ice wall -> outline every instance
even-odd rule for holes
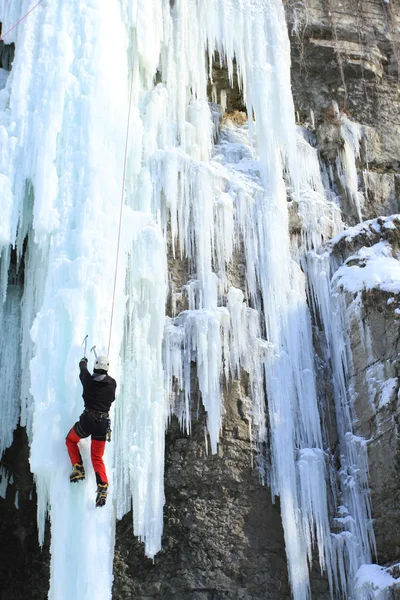
[[[43,540],[45,517],[49,512],[52,533],[50,598],[107,598],[111,597],[114,507],[119,518],[133,507],[134,533],[144,541],[146,555],[153,558],[161,547],[163,502],[164,433],[169,413],[176,413],[185,429],[191,431],[191,362],[195,362],[199,387],[207,415],[207,432],[211,453],[216,451],[223,419],[222,387],[226,379],[248,372],[251,392],[249,414],[260,476],[280,499],[291,586],[295,600],[310,598],[309,568],[315,543],[320,563],[334,590],[342,560],[330,531],[328,461],[317,398],[310,316],[307,305],[305,278],[300,266],[305,251],[291,248],[288,230],[288,196],[297,201],[307,222],[305,241],[313,246],[323,238],[324,224],[316,231],[312,224],[318,202],[325,219],[335,221],[335,208],[325,201],[314,151],[296,132],[291,92],[289,47],[282,0],[160,0],[43,2],[8,39],[17,45],[12,72],[0,94],[0,167],[1,201],[6,225],[1,228],[4,313],[16,312],[10,323],[16,332],[21,322],[21,403],[6,408],[7,432],[12,431],[20,410],[31,442],[31,467],[37,483],[39,535]],[[115,270],[121,187],[124,191],[123,223],[110,357],[120,387],[114,417],[114,442],[105,455],[111,476],[111,493],[105,509],[94,510],[94,475],[81,486],[70,487],[64,437],[83,407],[76,373],[83,335],[107,351]],[[215,118],[207,100],[208,59],[216,50],[226,62],[231,76],[235,59],[248,113],[256,118],[240,129],[226,126],[214,148]],[[168,279],[167,252],[188,261],[191,277],[186,286],[187,310],[165,319]],[[24,285],[20,316],[11,286],[6,286],[11,244],[20,259],[26,242]],[[29,1],[0,2],[0,16],[6,29],[30,9]],[[244,254],[245,289],[231,287],[227,271],[235,251]],[[130,86],[132,95],[126,178],[122,181]],[[344,586],[358,564],[340,570]],[[271,447],[268,461],[262,450],[267,440]],[[88,466],[88,442],[83,443],[84,460]]]
[[[92,471],[84,486],[71,488],[68,476],[70,469],[64,442],[65,436],[82,409],[81,391],[77,383],[77,362],[83,350],[80,345],[85,334],[99,346],[107,344],[115,260],[118,218],[117,199],[120,194],[128,79],[127,49],[128,37],[118,2],[84,2],[43,2],[6,40],[14,41],[17,49],[11,73],[1,94],[0,131],[0,170],[2,174],[2,214],[8,217],[3,239],[2,268],[7,271],[7,245],[11,243],[20,257],[26,239],[24,283],[20,317],[21,323],[20,370],[17,363],[12,378],[21,374],[20,406],[13,410],[22,413],[22,423],[27,425],[31,448],[30,463],[37,484],[39,537],[43,541],[46,513],[50,516],[52,561],[49,598],[109,598],[112,580],[113,534],[113,501],[104,510],[96,512],[94,505],[95,484]],[[4,1],[0,6],[3,32],[28,11],[32,3],[25,1]],[[110,356],[113,370],[117,369],[121,335],[114,335]],[[12,286],[6,293],[5,312],[12,299]],[[121,294],[117,300],[117,313],[125,301]],[[85,442],[84,455],[86,465],[90,463]],[[112,452],[107,449],[107,463]]]

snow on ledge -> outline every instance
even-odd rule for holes
[[[392,597],[391,592],[392,586],[400,587],[400,581],[395,579],[389,572],[392,567],[388,568],[382,567],[376,564],[365,564],[360,566],[356,574],[356,583],[355,587],[356,599],[369,600],[388,600]]]
[[[386,241],[382,241],[370,247],[363,247],[347,259],[343,265],[337,270],[331,281],[337,286],[351,293],[355,293],[365,290],[369,290],[373,288],[378,288],[384,291],[394,293],[400,293],[400,261],[393,257],[391,245]]]
[[[400,214],[394,214],[387,217],[380,217],[364,221],[356,226],[347,228],[342,231],[331,240],[328,246],[332,250],[338,243],[344,239],[347,243],[353,239],[362,234],[372,235],[382,233],[386,230],[390,229],[395,230],[400,224]]]

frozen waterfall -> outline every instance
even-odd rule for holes
[[[290,83],[290,52],[282,0],[45,0],[5,38],[16,47],[14,63],[0,93],[0,277],[2,296],[0,319],[7,344],[0,352],[5,393],[0,408],[0,452],[10,445],[18,419],[27,427],[31,450],[30,462],[37,486],[39,538],[42,542],[47,513],[51,522],[51,577],[49,599],[108,600],[111,596],[115,520],[133,508],[133,531],[144,543],[147,556],[154,557],[161,547],[164,494],[164,435],[170,413],[177,415],[184,430],[191,428],[191,363],[195,363],[199,389],[206,412],[210,452],[216,452],[223,420],[222,385],[246,370],[252,395],[249,414],[261,478],[280,499],[289,574],[294,600],[310,599],[309,572],[314,546],[333,593],[350,598],[355,573],[362,562],[368,562],[373,541],[366,488],[366,464],[359,460],[360,482],[344,493],[348,481],[332,485],[333,469],[324,434],[323,414],[317,392],[311,320],[306,291],[309,269],[312,302],[322,315],[328,351],[334,355],[338,415],[345,405],[341,356],[344,348],[332,349],[334,335],[329,284],[310,257],[325,236],[325,227],[341,227],[336,205],[325,198],[315,151],[296,129]],[[120,195],[124,186],[123,222],[110,353],[111,371],[120,385],[113,416],[114,437],[105,454],[112,489],[105,509],[94,508],[94,474],[81,486],[71,487],[64,438],[83,408],[77,370],[84,334],[107,353],[117,248]],[[226,123],[215,142],[216,107],[208,102],[207,88],[212,69],[208,59],[218,52],[232,78],[236,67],[248,115],[255,115],[242,128]],[[192,277],[185,285],[187,310],[166,317],[169,288],[168,256],[187,259]],[[6,31],[33,7],[32,0],[0,0],[0,18]],[[296,248],[291,245],[288,227],[288,199],[297,200],[305,234]],[[344,443],[342,473],[356,462],[349,415],[341,421],[340,441]],[[232,287],[227,270],[235,252],[244,254],[245,289]],[[122,182],[130,83],[133,87],[126,180]],[[332,526],[339,510],[356,524],[341,534]],[[268,438],[271,448],[270,467],[262,454]],[[82,442],[85,462],[89,460],[89,441]],[[322,214],[317,232],[313,217]]]

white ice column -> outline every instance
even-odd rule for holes
[[[117,516],[121,518],[133,506],[134,534],[144,541],[146,556],[153,557],[160,550],[163,525],[164,486],[163,482],[164,462],[164,439],[168,408],[164,391],[164,374],[162,366],[162,342],[164,333],[167,271],[166,267],[165,244],[162,232],[150,216],[142,213],[133,213],[133,239],[129,254],[126,279],[126,309],[122,358],[124,367],[121,376],[121,391],[116,407],[116,449]]]

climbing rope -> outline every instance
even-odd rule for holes
[[[24,16],[20,18],[18,22],[17,22],[4,34],[0,37],[0,41],[3,41],[6,36],[21,23],[24,19],[40,5],[43,1],[44,0],[39,0],[39,2],[28,11]]]
[[[130,90],[128,114],[126,135],[125,148],[123,172],[121,195],[120,205],[119,224],[117,244],[117,249],[115,270],[113,290],[112,303],[109,337],[107,356],[109,355],[111,340],[114,310],[115,301],[116,285],[118,268],[120,243],[121,233],[122,217],[124,196],[126,175],[127,158],[128,150],[128,144],[130,123],[132,99],[133,87],[133,70],[132,70]]]

